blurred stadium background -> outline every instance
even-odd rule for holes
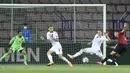
[[[97,29],[103,29],[103,7],[87,7],[83,6],[85,7],[75,7],[74,11],[74,7],[53,7],[33,8],[16,8],[12,9],[8,8],[0,8],[0,56],[1,58],[2,54],[8,50],[7,44],[12,36],[16,35],[18,28],[23,29],[23,24],[27,23],[28,28],[31,32],[31,37],[32,35],[31,42],[26,47],[26,49],[28,53],[28,62],[31,64],[37,63],[38,64],[44,64],[48,63],[48,61],[46,55],[47,50],[51,47],[50,43],[41,40],[39,36],[43,36],[46,37],[47,29],[48,26],[53,25],[55,29],[59,34],[60,38],[60,42],[62,43],[64,55],[66,56],[67,53],[73,54],[78,51],[82,48],[91,46],[86,44],[91,41],[96,33]],[[114,30],[118,30],[122,28],[123,26],[124,20],[119,20],[122,15],[127,11],[128,11],[126,17],[125,16],[125,21],[129,23],[130,19],[129,13],[130,9],[130,0],[0,0],[1,5],[2,4],[6,3],[7,4],[107,4],[107,25],[106,27],[108,32],[111,39],[114,39],[113,35]],[[4,61],[1,63],[22,63],[22,59],[21,54],[17,53],[15,53],[8,58]],[[82,64],[82,57],[86,56],[86,54],[85,54],[73,60],[70,60],[74,63],[78,64]],[[90,59],[90,63],[96,63],[96,61],[100,60],[97,56],[93,55],[91,57],[88,53],[87,55]],[[130,64],[130,60],[125,61],[124,59],[127,57],[122,57],[119,61],[120,64]],[[54,56],[55,58],[56,63],[61,63],[59,64],[65,63],[60,60],[57,59],[57,56]],[[130,39],[130,30],[128,29],[126,33],[128,40]],[[75,17],[76,21],[76,25],[74,29],[74,12],[75,11],[76,12]],[[108,53],[113,49],[108,49],[107,52]],[[74,35],[74,30],[76,34]],[[128,54],[128,53],[129,52],[125,53]]]

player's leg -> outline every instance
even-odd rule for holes
[[[71,62],[61,54],[57,54],[59,58],[66,62],[66,64],[67,62],[69,66],[72,67],[73,66]]]
[[[0,61],[1,61],[7,57],[8,55],[12,54],[13,50],[14,49],[9,49],[9,51],[3,55],[0,59]]]
[[[88,48],[83,48],[85,49],[79,49],[81,50],[73,55],[67,54],[68,57],[72,59],[77,57],[81,55],[85,52],[86,52],[86,49]]]
[[[102,61],[103,59],[103,55],[101,51],[102,50],[97,50],[95,53],[97,56],[101,58]]]
[[[120,49],[120,45],[117,45],[113,51],[103,60],[100,62],[96,62],[101,65],[102,65],[102,64],[113,56],[117,54],[118,53]]]
[[[27,52],[23,49],[22,48],[18,51],[23,54],[24,54],[24,64],[27,65],[28,65],[27,62]]]
[[[54,64],[53,60],[52,55],[51,55],[54,51],[50,49],[47,53],[47,56],[50,62],[50,63],[47,64],[47,66],[50,66]]]

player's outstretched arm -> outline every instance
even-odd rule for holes
[[[110,36],[109,38],[108,33],[104,33],[107,39],[107,41],[111,41]]]
[[[10,40],[9,45],[13,44],[13,43],[15,39],[15,37],[14,37]]]
[[[41,36],[40,35],[40,39],[44,41],[49,42],[45,37]]]
[[[127,28],[127,23],[124,23],[124,27],[122,31],[124,34],[126,32]]]

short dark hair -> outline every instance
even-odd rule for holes
[[[23,31],[19,30],[17,32],[18,34]]]

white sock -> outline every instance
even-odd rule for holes
[[[60,58],[64,61],[68,63],[69,62],[68,59],[67,59],[64,57]]]
[[[82,48],[80,51],[73,55],[73,58],[80,56],[83,52]]]
[[[110,59],[106,60],[109,62],[112,62],[112,60]]]
[[[50,62],[53,62],[53,59],[51,54],[47,54],[48,58]]]

